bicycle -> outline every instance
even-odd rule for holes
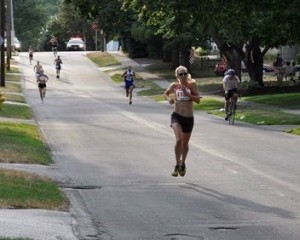
[[[236,106],[237,106],[236,103],[237,100],[234,99],[238,99],[238,95],[239,94],[235,93],[230,97],[228,104],[228,110],[226,114],[228,123],[229,124],[233,125],[234,123],[235,118]]]
[[[229,124],[233,125],[235,120],[236,108],[236,104],[232,97],[231,96],[229,103],[227,115],[228,117],[228,124]]]

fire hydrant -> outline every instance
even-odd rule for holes
[[[0,94],[0,111],[2,108],[2,103],[5,102],[5,99],[3,94],[2,93],[1,91]]]

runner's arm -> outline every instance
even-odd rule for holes
[[[175,100],[171,97],[170,96],[170,95],[174,90],[173,91],[174,87],[174,83],[172,83],[164,93],[164,95],[165,99],[170,103],[168,104],[172,104],[171,105],[175,103]]]
[[[199,92],[197,88],[196,82],[192,82],[191,88],[192,86],[191,93],[186,92],[187,95],[191,100],[192,101],[198,104],[200,103],[200,98],[201,98],[199,94]]]

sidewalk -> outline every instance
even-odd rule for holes
[[[123,67],[132,66],[133,70],[143,77],[144,80],[163,80],[158,76],[150,72],[137,62],[133,60],[128,58],[124,53],[116,51],[111,51],[113,52],[108,52],[112,55],[121,63]]]

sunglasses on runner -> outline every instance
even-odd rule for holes
[[[182,73],[178,73],[178,76],[187,76],[189,74],[186,72]]]

